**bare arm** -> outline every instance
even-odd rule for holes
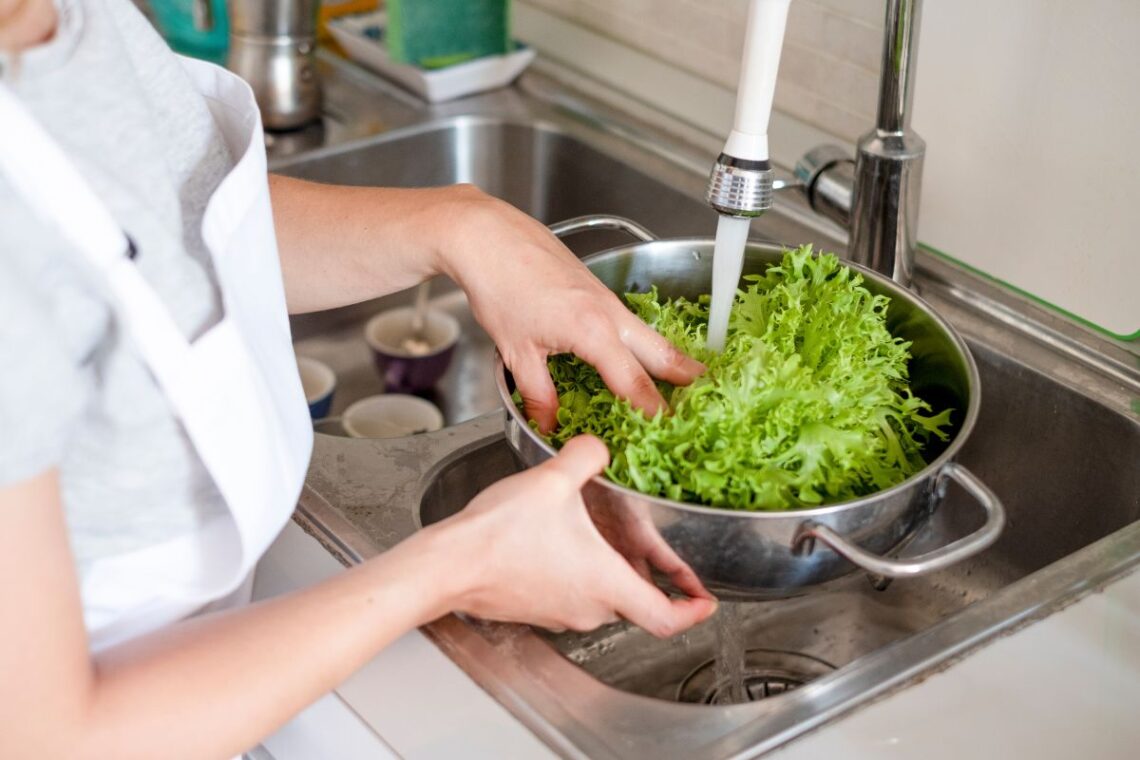
[[[545,362],[550,353],[573,352],[596,367],[609,387],[650,414],[665,405],[650,375],[675,384],[687,384],[704,369],[635,317],[582,263],[541,224],[515,208],[468,185],[429,189],[347,188],[271,176],[273,206],[289,308],[293,312],[328,308],[367,299],[413,285],[436,273],[447,274],[467,292],[476,318],[495,342],[513,374],[530,415],[545,431],[554,428],[558,399]]]
[[[298,313],[333,308],[377,297],[409,287],[444,271],[442,256],[447,237],[447,227],[457,225],[478,192],[462,187],[403,189],[326,185],[270,174],[270,189],[289,312]]]
[[[577,493],[583,482],[603,468],[607,456],[600,442],[579,439],[549,463],[491,487],[458,516],[423,531],[379,557],[315,586],[240,610],[189,620],[92,657],[88,653],[78,590],[54,471],[0,491],[0,514],[5,515],[5,530],[0,532],[0,604],[6,624],[0,629],[0,669],[6,686],[0,692],[0,758],[200,758],[233,756],[253,745],[358,668],[396,637],[453,609],[485,617],[586,630],[621,615],[665,636],[707,617],[715,607],[705,598],[672,601],[645,581],[596,532]],[[678,579],[698,596],[708,597],[692,575]]]

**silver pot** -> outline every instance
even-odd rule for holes
[[[892,488],[855,500],[816,508],[782,512],[731,511],[647,496],[596,476],[584,491],[587,505],[608,539],[626,553],[644,556],[663,549],[662,541],[693,569],[711,591],[724,598],[753,599],[789,597],[859,569],[894,579],[937,571],[985,549],[997,539],[1006,521],[1002,505],[994,493],[954,459],[976,423],[979,405],[979,372],[965,344],[955,331],[914,293],[865,268],[847,264],[860,271],[870,292],[891,297],[887,321],[892,333],[911,341],[910,381],[913,391],[938,407],[958,410],[951,439],[924,469]],[[550,228],[559,236],[590,228],[622,229],[644,242],[610,250],[583,258],[592,273],[618,295],[656,285],[662,296],[694,298],[710,290],[713,244],[709,238],[657,240],[641,226],[619,217],[582,217]],[[986,513],[985,524],[978,531],[921,556],[901,559],[887,557],[912,537],[940,503],[950,480],[956,481],[977,500]],[[511,400],[512,385],[500,359],[496,368],[499,391],[506,411],[506,438],[526,466],[533,466],[553,456],[555,450],[534,432]],[[760,273],[782,258],[781,246],[750,241],[746,251],[744,274]]]

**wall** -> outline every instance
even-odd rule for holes
[[[791,4],[774,107],[851,143],[866,130],[874,117],[884,11],[882,0],[796,0]],[[516,0],[522,4],[537,7],[701,77],[712,84],[731,90],[736,89],[748,0]]]
[[[1140,70],[1140,3],[1133,0],[925,0],[920,40],[913,125],[928,143],[918,237],[925,243],[1118,335],[1140,337],[1140,256],[1134,252],[1137,225],[1134,208],[1140,199],[1140,100],[1135,79]],[[748,0],[517,0],[520,35],[548,54],[704,131],[728,134]],[[793,0],[777,87],[771,132],[773,157],[786,165],[822,137],[852,143],[873,124],[884,11],[883,0]]]
[[[930,0],[924,9],[913,126],[928,142],[919,233],[922,240],[1040,298],[1121,335],[1140,337],[1140,256],[1137,252],[1137,205],[1140,200],[1140,91],[1136,79],[1140,71],[1140,4],[1132,0],[1001,0]]]

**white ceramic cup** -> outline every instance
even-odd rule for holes
[[[341,425],[348,435],[355,438],[394,438],[442,429],[444,422],[443,414],[434,404],[419,397],[402,394],[380,394],[358,400],[347,408],[341,418]]]
[[[322,362],[305,356],[297,355],[296,360],[303,389],[312,419],[320,419],[328,416],[336,386],[336,375],[330,367]]]

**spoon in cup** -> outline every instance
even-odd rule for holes
[[[414,303],[410,334],[401,340],[401,348],[409,354],[415,356],[425,355],[430,352],[431,346],[425,333],[426,317],[428,308],[430,292],[430,280],[426,280],[417,287]]]

